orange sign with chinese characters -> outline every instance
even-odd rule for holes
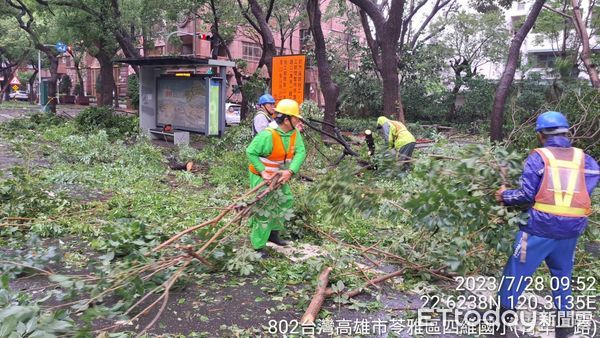
[[[287,56],[277,56],[273,57],[272,78],[272,94],[277,101],[284,99],[292,99],[302,104],[304,96],[305,55],[289,55]]]

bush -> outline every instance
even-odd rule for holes
[[[467,123],[479,121],[488,121],[492,108],[496,84],[480,76],[477,76],[466,81],[466,85],[468,89],[464,93],[464,104],[457,112],[457,117],[456,122],[461,123]]]
[[[353,71],[348,71],[335,78],[341,90],[339,99],[342,103],[340,107],[340,112],[342,116],[351,117],[372,117],[379,116],[383,110],[383,89],[381,81],[373,76],[365,75],[364,73]]]
[[[436,123],[440,123],[444,121],[444,117],[447,111],[449,106],[446,99],[447,95],[445,91],[440,91],[439,88],[429,88],[419,83],[408,83],[401,88],[402,100],[406,120],[411,121],[424,121]]]
[[[73,91],[73,95],[78,96],[80,96],[84,94],[84,92],[81,84],[78,83],[74,85]]]
[[[137,74],[132,74],[128,76],[127,91],[127,96],[131,101],[132,106],[136,109],[139,107],[139,83],[138,79]]]
[[[65,74],[61,77],[59,85],[59,91],[61,94],[68,95],[70,94],[72,86],[72,82],[70,76],[66,74]]]
[[[75,119],[75,123],[82,131],[89,132],[94,132],[100,129],[104,129],[111,138],[117,137],[132,133],[137,130],[137,118],[128,117],[114,114],[114,110],[109,107],[103,107],[89,107],[82,111]]]

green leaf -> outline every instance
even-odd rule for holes
[[[9,336],[12,332],[14,332],[19,322],[16,316],[15,317],[14,315],[5,317],[1,320],[0,333],[0,337],[5,337]]]

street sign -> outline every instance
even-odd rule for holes
[[[13,77],[13,78],[10,82],[9,84],[12,85],[21,85],[21,83],[17,77]]]
[[[19,89],[19,85],[13,85],[12,88],[14,92],[15,90],[15,92]]]
[[[272,62],[272,88],[271,92],[277,101],[284,99],[293,99],[302,104],[304,98],[305,64],[306,55],[287,55],[285,56],[274,56]]]
[[[55,46],[56,50],[60,53],[65,53],[67,50],[67,45],[65,43],[61,42],[57,42]]]

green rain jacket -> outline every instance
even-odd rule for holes
[[[266,244],[272,230],[283,230],[285,220],[284,216],[286,211],[293,207],[293,195],[288,184],[284,184],[278,191],[282,196],[275,198],[273,195],[268,201],[268,215],[252,215],[248,222],[252,229],[250,238],[254,249],[258,249],[263,248]],[[256,135],[246,150],[246,154],[249,161],[253,164],[257,171],[262,172],[265,168],[264,164],[260,161],[259,157],[268,157],[272,151],[273,147],[273,142],[271,132],[267,128]],[[300,132],[297,132],[295,144],[294,155],[287,168],[295,174],[299,172],[300,167],[304,161],[306,156],[306,149]],[[285,150],[289,149],[289,143],[293,130],[288,132],[284,132],[279,128],[276,129],[281,137]],[[249,181],[251,189],[263,181],[262,177],[249,171]]]

